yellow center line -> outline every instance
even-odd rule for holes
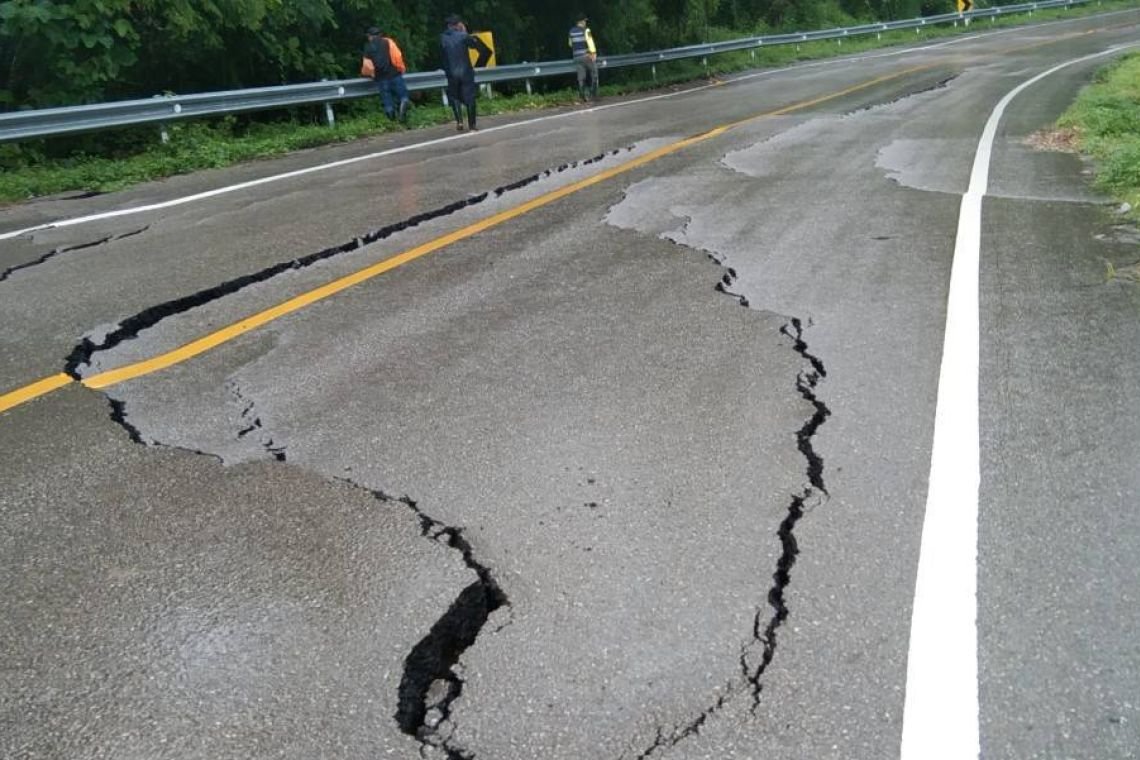
[[[292,298],[162,354],[82,379],[81,383],[88,388],[102,389],[176,365],[228,342],[246,333],[426,255],[548,205],[574,193],[628,172],[683,149],[721,135],[734,128],[759,119],[800,111],[913,73],[932,68],[938,64],[928,64],[877,77],[838,91],[735,121],[661,147],[631,160],[539,196],[515,207],[502,211]],[[74,379],[62,372],[0,396],[0,413],[72,383]]]
[[[0,396],[0,413],[63,387],[73,382],[73,378],[66,374],[60,373],[27,385],[23,387]]]

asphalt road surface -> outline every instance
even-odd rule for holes
[[[1140,11],[972,36],[740,77],[592,108],[486,119],[481,133],[412,132],[159,182],[111,195],[43,200],[0,210],[0,394],[52,377],[52,390],[0,412],[0,758],[418,758],[799,759],[900,757],[914,609],[959,211],[987,119],[1017,85],[1069,61],[1007,102],[994,137],[980,225],[978,407],[980,459],[976,548],[976,646],[950,641],[946,654],[976,663],[976,709],[963,712],[985,758],[1132,758],[1140,756],[1140,288],[1134,276],[1140,237],[1090,186],[1079,157],[1036,150],[1026,138],[1050,127],[1095,69],[1140,40]],[[313,167],[324,168],[232,190],[232,185]]]

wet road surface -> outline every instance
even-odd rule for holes
[[[1139,14],[1122,14],[764,73],[661,98],[524,122],[486,120],[491,130],[163,209],[16,236],[0,242],[0,381],[6,390],[63,371],[89,379],[224,332],[212,349],[98,390],[75,383],[0,414],[1,636],[0,756],[9,757],[897,758],[914,588],[926,496],[948,282],[959,212],[983,122],[1008,90],[1055,64],[1135,40]],[[1077,157],[1031,151],[1023,138],[1053,122],[1099,62],[1067,67],[1011,103],[997,139],[982,220],[981,347],[982,484],[978,525],[979,717],[983,757],[1134,757],[1140,742],[1137,576],[1137,353],[1140,300],[1134,281],[1104,275],[1136,260],[1136,238],[1094,194]],[[106,197],[38,202],[0,211],[0,233],[99,211],[152,204],[254,178],[441,137],[443,132],[373,140],[161,183]],[[243,331],[228,327],[398,255],[420,251],[402,263]]]

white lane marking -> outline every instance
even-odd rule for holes
[[[405,152],[434,146],[469,137],[469,133],[425,141],[265,177],[152,204],[120,209],[50,222],[0,234],[0,241],[40,232],[69,227],[112,218],[161,210],[263,185]],[[956,38],[935,44],[861,56],[801,64],[786,68],[763,71],[731,78],[729,84],[758,78],[798,72],[803,69],[841,64],[846,65],[862,61],[906,55],[974,40],[987,35],[975,34]],[[550,120],[571,117],[616,108],[626,107],[689,94],[718,86],[718,82],[685,90],[540,117],[484,129],[479,132],[483,134],[531,125]],[[1022,29],[1004,30],[1011,33]]]
[[[962,760],[979,757],[980,746],[977,649],[977,531],[980,476],[979,403],[980,359],[979,270],[982,201],[987,191],[990,160],[997,127],[1008,104],[1022,91],[1063,68],[1135,46],[1125,45],[1065,62],[1020,84],[1001,99],[986,122],[978,145],[967,191],[962,198],[951,273],[943,351],[938,390],[928,495],[920,548],[910,638],[900,760]]]
[[[402,146],[247,181],[157,203],[120,209],[50,222],[0,234],[0,241],[35,233],[79,225],[117,217],[161,210],[288,179],[419,149],[435,146],[470,137],[476,134],[484,134],[527,126],[551,120],[577,116],[608,109],[635,105],[705,90],[718,85],[709,84],[689,89],[627,101],[543,116],[482,129],[477,133],[457,134]],[[773,70],[738,78],[733,81],[781,73],[787,70]]]

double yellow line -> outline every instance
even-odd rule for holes
[[[165,353],[115,369],[96,374],[78,381],[64,373],[53,375],[4,394],[0,396],[0,413],[76,382],[93,389],[102,389],[176,365],[233,340],[239,336],[440,249],[502,224],[582,190],[628,172],[688,147],[707,141],[743,124],[763,118],[792,113],[934,67],[929,63],[871,79],[854,86],[716,127],[706,132],[677,141],[493,215],[273,306]]]

